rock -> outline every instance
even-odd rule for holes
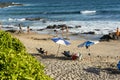
[[[95,34],[95,32],[89,31],[91,32],[85,32],[81,34]]]
[[[109,35],[103,35],[100,39],[100,41],[108,41],[113,38]]]
[[[2,8],[10,6],[23,6],[23,4],[16,3],[10,2],[1,2],[0,4],[0,8]]]
[[[16,33],[15,32],[17,31],[15,30],[6,30],[6,32]]]
[[[81,28],[81,25],[77,25],[79,26],[75,26],[75,28]]]
[[[70,28],[68,29],[73,28],[73,27],[68,26],[64,24],[58,25],[54,24],[56,25],[50,25],[45,28],[48,29],[59,29],[63,27],[65,27],[65,28],[67,27]]]
[[[36,18],[27,18],[24,20],[35,21],[40,20],[44,18],[38,18],[40,17]],[[45,22],[44,20],[43,22]]]
[[[37,31],[42,31],[46,29],[44,29],[37,29]]]

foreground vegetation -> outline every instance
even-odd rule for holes
[[[11,36],[12,35],[8,33],[3,31],[0,31],[0,80],[50,80],[52,79],[48,76],[44,74],[44,66],[39,62],[32,56],[26,52],[25,46],[17,39]]]

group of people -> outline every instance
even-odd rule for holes
[[[19,26],[19,29],[17,33],[23,33],[22,25],[21,24],[17,25]],[[25,31],[29,34],[30,33],[30,29],[28,25],[27,27],[27,31]]]
[[[61,33],[63,38],[69,39],[69,36],[68,38],[69,34],[69,30],[68,27],[65,26],[66,27],[62,26],[64,27],[61,27]],[[59,35],[58,30],[54,30],[56,38],[57,36],[58,38],[58,33]]]

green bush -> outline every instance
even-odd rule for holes
[[[11,36],[12,35],[8,33],[3,31],[0,31],[0,80],[51,80],[53,79],[46,75],[45,76],[44,70],[44,66],[39,62],[32,56],[26,52],[25,46],[17,39]]]

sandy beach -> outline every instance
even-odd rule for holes
[[[120,40],[112,40],[108,42],[104,41],[94,45],[90,46],[90,51],[84,47],[82,48],[78,48],[77,46],[85,41],[84,39],[80,40],[69,40],[71,43],[71,45],[67,46],[61,45],[59,51],[58,55],[59,56],[55,57],[57,53],[58,48],[58,44],[55,43],[50,39],[54,37],[52,35],[44,34],[31,33],[27,34],[26,33],[22,34],[11,34],[20,40],[25,46],[27,48],[27,52],[33,56],[35,56],[37,60],[38,60],[45,65],[45,73],[50,76],[56,80],[119,80],[120,78],[120,72],[117,68],[117,64],[120,58]],[[76,53],[80,52],[82,55],[82,59],[80,60],[71,60],[71,59],[66,57],[62,54],[61,53],[66,50],[68,50],[72,53]],[[39,53],[36,49],[37,48],[42,48],[46,51],[48,51],[48,53],[47,55],[43,55]],[[88,53],[92,54],[89,57]]]

